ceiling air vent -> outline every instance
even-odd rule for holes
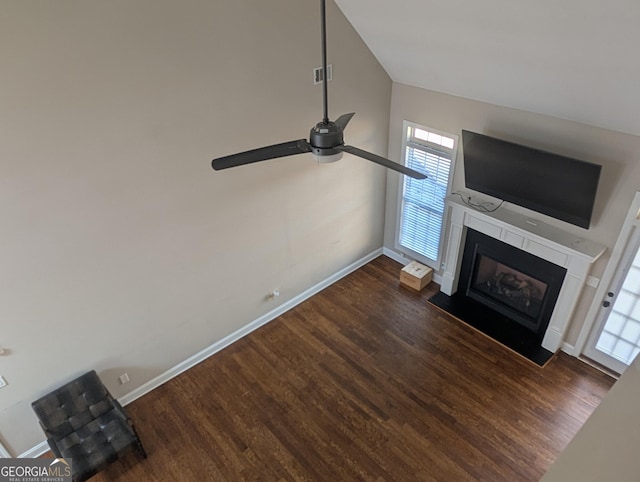
[[[324,79],[323,75],[323,71],[322,67],[318,67],[313,69],[314,75],[314,84],[318,84],[322,83]],[[331,81],[332,79],[332,64],[328,64],[330,65],[327,65],[327,81]]]

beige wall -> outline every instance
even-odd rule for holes
[[[542,480],[544,482],[600,482],[605,481],[628,482],[637,482],[640,474],[640,459],[637,452],[640,445],[640,414],[638,410],[638,401],[640,397],[640,358],[638,356],[612,388],[601,403],[552,466]]]
[[[44,440],[29,403],[53,387],[89,369],[97,369],[115,396],[123,395],[276,307],[264,297],[277,287],[283,303],[382,245],[386,176],[383,168],[350,156],[335,164],[316,165],[308,154],[227,171],[213,172],[211,158],[267,144],[307,137],[309,129],[321,119],[321,88],[312,84],[312,68],[320,65],[319,8],[317,0],[206,0],[55,0],[5,0],[0,11],[0,56],[2,67],[0,94],[0,223],[2,230],[0,257],[0,343],[10,353],[0,358],[0,373],[10,385],[0,391],[0,438],[15,456]],[[381,154],[386,154],[391,81],[334,4],[328,2],[329,56],[335,79],[330,85],[332,118],[349,111],[358,112],[347,132],[347,142]],[[132,381],[122,387],[116,377],[127,371]]]
[[[597,277],[601,276],[636,190],[640,187],[640,137],[606,130],[556,118],[479,102],[394,83],[392,91],[392,101],[390,121],[389,156],[398,162],[401,158],[402,124],[404,119],[460,136],[462,128],[519,142],[573,157],[601,164],[603,168],[591,228],[586,230],[540,214],[536,214],[514,205],[508,206],[515,211],[525,212],[535,218],[605,245],[609,249],[593,267],[592,274]],[[398,180],[396,175],[389,175],[387,189],[387,220],[385,230],[385,246],[393,249],[397,207]],[[595,292],[595,288],[585,287],[565,340],[570,344],[575,343]],[[453,191],[465,190],[461,145],[459,145]],[[571,186],[567,185],[567,190],[570,195]]]

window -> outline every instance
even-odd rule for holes
[[[408,167],[427,174],[428,179],[418,180],[402,175],[400,194],[399,219],[397,237],[397,249],[411,255],[436,269],[439,267],[443,235],[444,213],[444,199],[450,191],[454,168],[454,165],[458,136],[442,132],[405,121],[403,132],[403,163]]]

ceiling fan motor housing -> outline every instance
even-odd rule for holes
[[[343,131],[342,127],[331,121],[328,122],[319,122],[310,132],[309,143],[311,146],[313,154],[320,157],[336,155],[342,152],[335,148],[344,144]]]
[[[309,142],[312,147],[321,149],[332,148],[343,145],[344,144],[343,133],[343,128],[330,121],[328,123],[322,122],[318,123],[315,127],[311,129]]]

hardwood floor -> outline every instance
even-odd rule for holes
[[[426,300],[438,287],[432,283],[421,295],[398,286],[399,264],[382,256],[267,325],[126,407],[135,422],[149,456],[142,462],[133,453],[91,480],[228,481],[242,480],[387,481],[438,480],[533,481],[539,479],[591,413],[614,382],[612,378],[561,352],[543,370],[428,304]]]

